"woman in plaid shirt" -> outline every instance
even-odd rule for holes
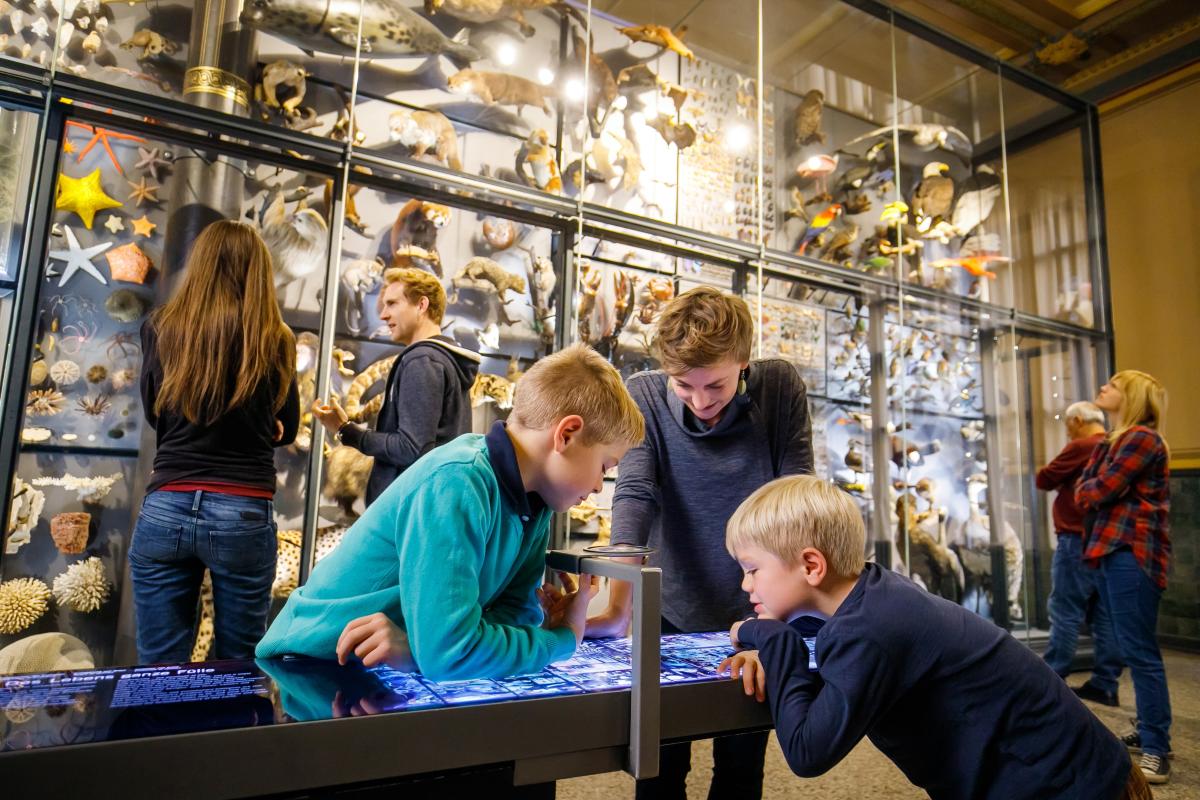
[[[1076,501],[1085,512],[1084,563],[1100,569],[1099,593],[1108,610],[1123,660],[1129,667],[1134,684],[1138,717],[1136,731],[1123,738],[1131,752],[1142,754],[1140,765],[1150,783],[1168,783],[1171,713],[1165,671],[1156,636],[1159,602],[1166,587],[1170,550],[1168,531],[1169,494],[1168,449],[1162,435],[1167,396],[1161,382],[1146,373],[1127,369],[1114,375],[1101,389],[1095,404],[1109,415],[1112,433],[1095,450],[1077,483]]]

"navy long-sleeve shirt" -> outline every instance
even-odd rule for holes
[[[792,771],[806,777],[822,774],[839,762],[865,736],[934,800],[1015,800],[1052,797],[1061,800],[1108,800],[1120,797],[1132,765],[1124,747],[1044,662],[1002,629],[957,605],[924,591],[902,576],[868,563],[848,597],[815,637],[817,673],[808,670],[809,652],[797,628],[775,620],[749,620],[737,634],[744,646],[758,649],[767,679],[767,694],[780,743]]]

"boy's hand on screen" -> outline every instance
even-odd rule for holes
[[[758,702],[764,702],[766,698],[765,693],[765,673],[756,649],[737,653],[723,660],[718,667],[718,673],[729,672],[732,681],[741,678],[746,696],[754,696]]]
[[[416,671],[407,634],[382,613],[376,613],[350,621],[339,637],[336,648],[338,663],[345,665],[353,655],[361,660],[363,665],[369,667],[384,664],[400,671],[411,672]]]

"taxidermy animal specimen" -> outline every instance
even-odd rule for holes
[[[681,37],[686,33],[686,26],[682,26],[673,32],[667,26],[648,24],[646,25],[618,28],[618,32],[624,35],[634,42],[646,42],[672,51],[693,62],[697,59],[694,54],[683,42]]]
[[[260,227],[263,238],[272,256],[276,287],[280,288],[324,268],[327,259],[328,239],[328,228],[324,218],[317,212],[304,206],[302,200],[294,212],[289,213],[285,208],[283,191],[276,189],[273,198],[264,208],[260,216]]]
[[[452,285],[455,291],[455,299],[460,288],[464,286],[479,290],[495,292],[500,302],[500,319],[505,324],[513,324],[513,320],[508,317],[503,307],[508,301],[505,293],[509,291],[524,294],[526,290],[525,277],[508,272],[497,261],[484,257],[474,257],[467,262],[452,280]]]
[[[949,214],[955,193],[955,182],[948,176],[949,166],[942,162],[933,161],[924,166],[921,180],[914,190],[912,198],[913,210],[917,217],[918,230],[927,231],[934,220]]]
[[[401,209],[392,227],[390,236],[391,258],[392,266],[403,266],[409,263],[429,270],[438,276],[443,276],[440,256],[437,251],[437,241],[438,231],[449,223],[452,209],[443,205],[420,200],[415,198],[408,201]]]
[[[137,57],[139,61],[151,58],[160,54],[172,55],[179,49],[176,43],[149,29],[142,29],[135,32],[131,38],[120,45],[121,49],[129,51],[141,48],[142,52]]]
[[[974,150],[970,139],[961,131],[955,128],[938,124],[903,124],[895,126],[885,126],[853,139],[841,147],[843,151],[860,142],[883,136],[891,136],[894,130],[902,134],[912,136],[912,143],[924,151],[939,149],[953,152],[968,163]]]
[[[510,19],[517,23],[523,35],[527,38],[534,36],[535,28],[525,20],[523,12],[547,8],[558,5],[562,0],[425,0],[424,7],[427,14],[432,15],[442,13],[467,22],[482,23],[505,19]]]
[[[451,93],[474,96],[487,105],[506,105],[515,106],[519,115],[526,106],[533,106],[541,109],[544,113],[550,114],[552,110],[545,96],[553,90],[521,77],[502,73],[463,69],[448,79],[447,88]]]
[[[807,92],[804,96],[794,115],[795,139],[796,146],[804,146],[815,143],[823,144],[826,140],[826,135],[821,130],[823,112],[824,94],[819,90],[814,89]]]
[[[437,161],[444,163],[453,170],[462,170],[462,164],[459,157],[457,137],[453,126],[445,115],[435,111],[414,110],[403,108],[392,113],[389,117],[389,139],[394,142],[399,142],[409,149],[410,156],[418,160],[432,150]]]
[[[362,398],[370,387],[379,381],[385,379],[395,361],[396,356],[391,356],[380,360],[372,364],[362,373],[355,377],[346,393],[344,401],[344,409],[351,421],[359,422],[376,415],[382,406],[384,398],[382,393],[376,396],[365,405],[362,404]]]
[[[563,186],[554,151],[550,146],[548,133],[544,130],[539,129],[532,132],[522,146],[518,154],[517,170],[529,185],[554,194],[562,194]]]
[[[691,146],[696,142],[697,130],[692,123],[678,123],[675,117],[668,114],[660,114],[659,116],[647,122],[647,125],[659,133],[667,144],[676,144],[678,149],[682,150]]]
[[[353,57],[357,51],[362,58],[384,58],[411,55],[444,55],[458,62],[471,62],[479,59],[481,54],[465,42],[448,37],[429,21],[397,0],[252,0],[248,0],[239,18],[243,25],[263,31],[295,45],[311,57],[316,52]],[[361,48],[357,47],[360,15],[361,19]]]
[[[277,60],[263,67],[261,80],[254,88],[255,99],[266,109],[262,115],[264,121],[269,120],[269,112],[277,112],[285,118],[287,126],[301,131],[318,125],[316,110],[301,106],[306,93],[308,73],[301,66],[285,60]]]

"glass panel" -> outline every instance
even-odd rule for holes
[[[953,301],[921,302],[906,296],[887,316],[884,366],[888,376],[888,416],[886,436],[880,444],[891,478],[888,506],[895,538],[894,562],[931,592],[959,603],[989,617],[994,596],[1006,596],[993,575],[990,527],[982,498],[989,476],[988,448],[993,445],[985,420],[985,376],[979,319]]]
[[[39,160],[38,141],[41,135],[39,116],[35,113],[0,106],[0,140],[7,142],[0,150],[0,330],[7,331],[13,308],[13,296],[20,271],[20,258],[23,245],[34,164]],[[0,346],[0,364],[4,360],[8,346],[7,336]]]
[[[61,631],[83,640],[97,666],[134,661],[132,599],[126,589],[126,558],[130,536],[153,460],[155,433],[144,421],[138,384],[142,361],[139,330],[148,313],[172,295],[195,234],[217,218],[250,219],[260,228],[275,260],[277,294],[287,323],[298,332],[316,328],[327,265],[329,220],[306,203],[323,184],[323,178],[211,152],[71,120],[67,142],[80,132],[96,138],[98,155],[83,163],[63,157],[55,223],[48,246],[50,253],[38,294],[37,326],[31,372],[22,388],[27,400],[15,492],[26,509],[27,542],[16,545],[10,535],[1,566],[4,580],[31,578],[48,587],[62,582],[96,587],[92,601],[58,594],[51,611],[26,620],[0,636],[0,646],[34,633]],[[308,457],[304,442],[276,449],[275,521],[281,532],[303,528]],[[212,634],[209,626],[192,654],[198,661],[208,657]]]
[[[897,28],[896,33],[896,63],[898,90],[901,96],[898,131],[899,151],[895,156],[898,167],[902,225],[892,227],[896,234],[907,241],[903,279],[972,299],[1004,303],[1011,295],[1012,272],[1004,225],[1003,174],[999,166],[1001,125],[1000,84],[996,73],[940,50],[934,45]]]
[[[831,4],[814,0],[766,0],[764,7],[764,70],[774,101],[776,124],[768,133],[774,141],[774,210],[768,215],[764,234],[770,247],[872,272],[891,274],[891,260],[878,251],[882,236],[875,230],[885,206],[895,199],[895,164],[885,148],[872,146],[887,137],[869,135],[891,125],[895,111],[892,95],[891,30],[888,23],[844,4]]]
[[[1008,152],[1008,184],[1011,200],[1014,270],[1016,278],[1013,300],[1019,310],[1091,328],[1095,322],[1095,301],[1092,288],[1082,136],[1079,129],[1071,129],[1058,136],[1032,144],[1010,146]]]
[[[1055,494],[1035,490],[1036,471],[1054,458],[1068,442],[1065,420],[1066,408],[1076,401],[1093,399],[1098,387],[1094,344],[1086,340],[1008,331],[997,346],[998,374],[1002,380],[998,399],[1022,412],[1000,416],[1001,435],[1006,437],[1004,490],[1007,494],[997,500],[1008,521],[1021,532],[1024,571],[1021,601],[1024,617],[1010,620],[1014,628],[1023,628],[1030,637],[1046,636],[1050,627],[1046,605],[1051,586],[1051,562],[1056,540],[1051,512]]]
[[[257,119],[293,130],[343,140],[348,136],[350,93],[354,81],[358,3],[348,2],[349,13],[339,17],[328,14],[326,4],[306,0],[286,6],[264,0],[228,3],[193,0],[165,5],[154,3],[114,3],[85,0],[72,5],[75,33],[67,40],[65,22],[58,70],[128,90],[189,102],[214,111]],[[364,20],[364,37],[373,35],[370,18]]]
[[[828,289],[819,284],[773,275],[763,279],[762,314],[759,318],[758,278],[750,275],[746,299],[762,332],[761,358],[781,358],[794,364],[806,385],[811,417],[815,474],[827,477],[856,499],[870,533],[872,528],[871,363],[868,345],[869,310],[863,297]],[[874,555],[874,542],[868,538],[866,555]]]
[[[424,161],[476,175],[485,175],[559,194],[563,193],[558,154],[560,95],[564,85],[560,57],[562,15],[553,9],[519,11],[512,4],[430,3],[425,8],[440,7],[433,16],[420,9],[406,9],[421,25],[433,25],[433,41],[440,54],[422,53],[396,57],[364,52],[354,106],[363,138],[358,144],[392,158]]]

